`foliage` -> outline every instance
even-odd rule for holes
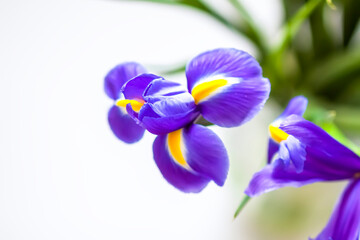
[[[333,3],[329,0],[282,0],[285,16],[282,31],[282,37],[279,42],[272,46],[264,39],[263,34],[240,0],[227,0],[237,10],[240,21],[227,18],[225,13],[215,9],[204,0],[139,0],[146,2],[152,2],[160,4],[169,4],[175,6],[187,6],[209,15],[221,23],[226,27],[247,38],[257,49],[259,53],[257,57],[264,70],[264,75],[270,79],[272,86],[271,98],[284,106],[291,97],[300,94],[305,95],[313,103],[310,107],[309,112],[316,114],[311,108],[331,109],[337,113],[334,121],[342,130],[360,133],[360,107],[360,43],[354,38],[360,15],[360,0],[340,0]],[[177,69],[170,70],[166,73],[175,73],[185,70],[183,66]],[[341,29],[335,24],[333,19],[342,19]],[[310,33],[310,37],[303,37],[304,33]],[[317,116],[308,116],[313,119]]]

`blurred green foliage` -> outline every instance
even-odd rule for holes
[[[359,39],[354,38],[360,17],[360,0],[338,0],[333,3],[329,0],[282,0],[284,14],[282,36],[278,43],[271,45],[265,39],[261,30],[240,0],[227,0],[238,13],[237,19],[229,19],[226,12],[222,12],[212,6],[205,0],[138,0],[149,2],[191,7],[214,18],[228,28],[248,39],[258,49],[258,59],[264,71],[264,76],[270,79],[272,86],[271,98],[277,101],[280,105],[285,106],[290,98],[296,95],[302,94],[309,98],[310,106],[308,118],[317,118],[310,115],[319,113],[310,108],[334,110],[336,114],[333,120],[341,129],[358,135],[360,131],[360,47]],[[169,70],[168,74],[184,71],[185,67]]]

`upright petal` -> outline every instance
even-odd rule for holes
[[[199,114],[193,98],[187,91],[187,90],[178,83],[167,81],[163,79],[158,79],[151,82],[151,83],[144,93],[145,104],[142,108],[139,113],[138,119],[147,130],[157,135],[169,133],[192,123]]]
[[[252,118],[263,106],[269,95],[270,89],[270,84],[268,79],[262,78],[262,71],[257,61],[247,53],[236,49],[216,49],[199,55],[192,60],[187,66],[186,73],[188,84],[188,88],[194,98],[196,103],[199,107],[201,113],[205,119],[217,125],[224,127],[232,127],[241,125]]]
[[[323,231],[319,235],[315,240],[358,240],[360,231],[360,180],[356,179],[351,182],[344,191],[342,196],[327,225]]]
[[[122,89],[122,90],[126,100],[127,99],[143,100],[143,96],[144,92],[150,83],[156,79],[162,79],[162,77],[152,74],[142,74],[127,82],[124,85]]]
[[[135,123],[135,121],[125,112],[118,107],[116,106],[112,106],[109,111],[108,114],[108,121],[111,129],[117,138],[127,143],[134,143],[138,141],[143,137],[145,129]]]
[[[226,78],[255,79],[261,78],[262,73],[262,69],[258,63],[252,56],[245,52],[240,50],[229,48],[231,49],[221,48],[205,52],[197,56],[189,62],[186,68],[186,75],[188,84],[188,88],[189,92],[193,89],[195,85],[211,80]]]
[[[146,69],[141,65],[135,62],[125,62],[127,63],[123,63],[116,66],[106,75],[104,83],[104,88],[107,95],[111,98],[115,100],[119,98],[122,86],[129,80],[134,77],[138,76],[138,75],[146,72]]]
[[[155,140],[153,148],[155,161],[165,179],[175,187],[184,192],[199,192],[212,180],[217,184],[222,186],[226,179],[229,166],[228,158],[225,147],[219,138],[210,130],[205,127],[198,125],[192,125],[184,129],[180,129],[165,135],[159,135]]]
[[[304,113],[307,107],[308,101],[304,96],[296,96],[290,100],[285,110],[284,111],[277,119],[281,119],[282,120],[289,116],[294,114],[295,115],[302,116]]]
[[[296,164],[288,164],[279,158],[259,172],[254,175],[246,191],[249,196],[254,196],[280,188],[288,186],[297,187],[320,181],[328,181],[348,179],[353,178],[356,173],[360,171],[360,157],[334,139],[319,127],[312,123],[296,115],[291,115],[283,122],[280,128],[287,133],[298,139],[301,144],[304,144],[306,152],[306,161],[303,162],[303,170],[299,173],[299,167],[296,167]],[[297,161],[295,157],[297,151],[295,151],[293,156],[289,156]],[[288,149],[291,153],[294,151]]]

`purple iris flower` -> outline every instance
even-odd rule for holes
[[[268,79],[263,78],[261,68],[254,58],[242,51],[234,49],[218,49],[198,55],[188,64],[186,70],[188,89],[180,84],[166,80],[162,77],[147,73],[139,74],[122,84],[120,91],[124,96],[117,99],[115,105],[121,108],[125,108],[128,114],[138,125],[152,133],[158,135],[153,145],[154,159],[164,178],[175,187],[184,192],[200,192],[210,181],[214,181],[217,185],[222,186],[226,179],[229,166],[228,156],[224,145],[218,136],[209,129],[203,126],[194,123],[199,116],[203,116],[207,120],[222,127],[229,127],[238,126],[251,119],[263,106],[269,95],[270,85]]]
[[[245,192],[248,196],[253,197],[276,189],[289,186],[297,187],[321,181],[349,180],[350,181],[334,211],[332,216],[324,230],[319,234],[316,240],[358,240],[360,231],[360,157],[349,149],[337,141],[316,125],[311,122],[304,119],[301,116],[305,110],[307,103],[305,98],[300,96],[293,99],[284,112],[269,128],[271,138],[269,146],[269,159],[272,159],[268,165],[254,175],[248,187]]]

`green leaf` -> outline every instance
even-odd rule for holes
[[[298,11],[287,23],[284,28],[284,33],[277,50],[278,51],[282,52],[289,43],[292,40],[302,24],[310,15],[320,4],[323,0],[311,0],[307,2],[306,2]]]
[[[358,0],[343,0],[344,9],[343,12],[343,46],[347,47],[355,31],[358,21],[359,23],[360,13],[360,1]]]
[[[344,51],[330,57],[313,67],[313,70],[309,72],[305,79],[306,82],[311,88],[314,92],[323,92],[327,94],[332,94],[328,97],[332,98],[336,97],[349,84],[356,80],[358,75],[360,77],[360,44],[357,48],[351,49],[347,49],[347,51]]]
[[[319,59],[323,58],[332,53],[334,49],[334,45],[333,41],[330,36],[330,35],[325,26],[324,21],[324,14],[323,7],[319,7],[319,8],[315,9],[313,13],[310,16],[310,24],[312,36],[313,49],[315,56],[315,58]],[[321,6],[325,5],[321,4]]]

